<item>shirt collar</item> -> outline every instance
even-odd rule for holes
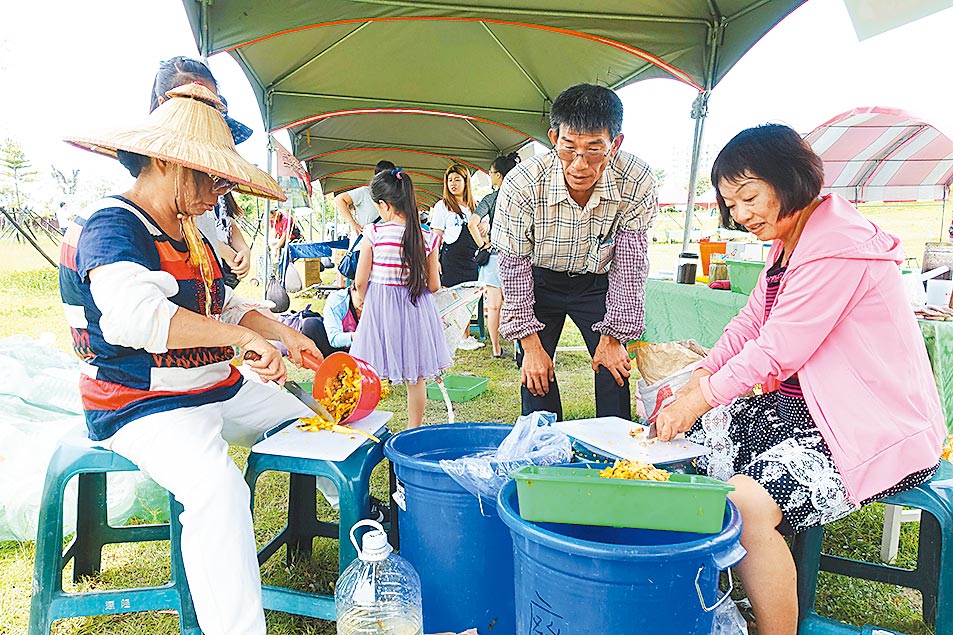
[[[615,177],[614,166],[618,153],[606,167],[601,177],[596,183],[588,204],[586,205],[595,206],[604,200],[617,201],[621,200]],[[550,185],[548,195],[548,206],[554,206],[558,205],[570,197],[561,163],[554,151],[550,151],[552,165],[550,171]]]

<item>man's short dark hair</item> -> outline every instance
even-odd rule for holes
[[[739,132],[719,153],[712,167],[711,179],[716,191],[716,197],[721,213],[722,227],[734,229],[745,229],[734,222],[718,188],[722,181],[733,182],[752,177],[762,180],[773,188],[780,203],[779,219],[789,216],[806,207],[819,195],[824,179],[823,161],[797,132],[786,126],[778,124],[765,124]]]
[[[562,124],[567,130],[577,133],[592,134],[608,130],[612,140],[621,133],[623,117],[623,106],[619,97],[611,90],[605,87],[591,84],[577,84],[562,91],[553,102],[550,111],[550,127],[558,134]]]
[[[377,163],[375,167],[374,174],[376,175],[386,170],[392,170],[396,169],[395,164],[387,160],[382,160]]]

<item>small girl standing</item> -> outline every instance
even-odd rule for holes
[[[420,227],[413,184],[408,174],[397,168],[378,173],[370,183],[370,194],[384,223],[365,225],[355,282],[357,289],[356,305],[362,305],[362,314],[350,353],[372,365],[383,379],[396,383],[406,383],[408,398],[408,429],[421,426],[426,400],[426,380],[433,378],[453,363],[444,338],[442,323],[432,294],[440,288],[437,235]]]

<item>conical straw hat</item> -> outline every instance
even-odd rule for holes
[[[144,122],[135,126],[113,130],[89,137],[67,137],[65,141],[80,148],[117,158],[117,149],[168,161],[237,183],[237,190],[254,196],[282,200],[286,198],[277,182],[268,174],[247,161],[236,152],[231,132],[223,116],[224,106],[215,94],[201,84],[191,83],[167,91],[168,99],[152,112]]]

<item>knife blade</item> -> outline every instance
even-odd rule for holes
[[[321,417],[336,424],[337,420],[329,411],[308,392],[295,382],[289,380],[284,383],[285,388],[305,405]]]

